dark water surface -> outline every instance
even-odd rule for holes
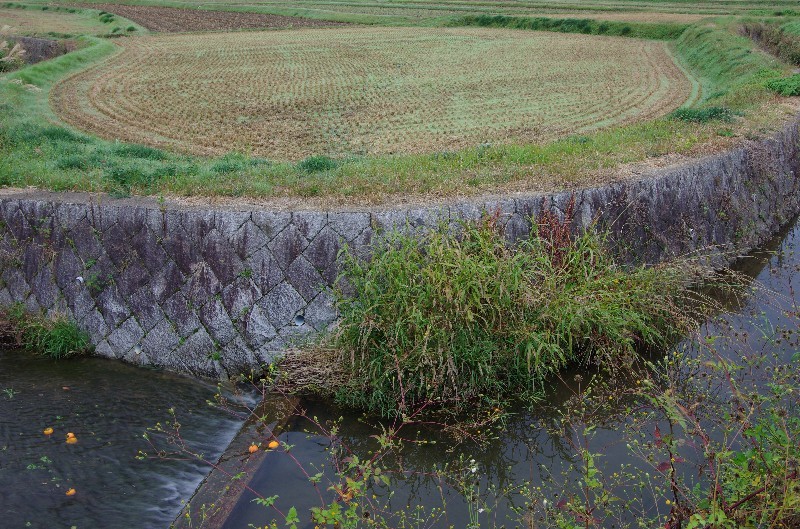
[[[142,436],[147,428],[170,418],[168,410],[174,407],[182,424],[182,433],[187,442],[212,459],[218,458],[239,427],[240,422],[206,404],[216,391],[216,386],[161,372],[138,368],[103,359],[89,358],[55,362],[18,351],[0,351],[0,528],[9,529],[28,527],[54,529],[166,528],[179,513],[181,506],[208,471],[208,467],[196,461],[137,460],[135,455],[149,446]],[[67,432],[73,432],[79,441],[73,445],[65,443]],[[70,487],[76,489],[76,495],[69,497],[65,494]],[[55,430],[49,437],[42,433],[48,426]]]

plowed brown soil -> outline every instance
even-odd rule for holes
[[[282,28],[295,27],[326,27],[346,24],[341,23],[285,16],[224,11],[211,11],[195,9],[184,9],[165,7],[121,5],[115,4],[92,4],[85,6],[106,11],[126,18],[135,22],[151,31],[158,32],[226,31],[248,29]]]

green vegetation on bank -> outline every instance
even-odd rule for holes
[[[444,402],[456,407],[479,398],[493,400],[528,390],[541,390],[541,381],[572,363],[595,363],[609,368],[631,364],[637,348],[666,345],[675,332],[683,331],[689,320],[682,307],[692,268],[685,262],[651,267],[624,267],[616,263],[606,248],[604,238],[591,229],[573,239],[568,222],[559,221],[554,213],[545,212],[534,223],[534,234],[510,248],[495,218],[461,226],[456,232],[445,227],[422,236],[390,234],[376,245],[369,261],[347,254],[340,282],[348,294],[340,298],[341,321],[329,345],[337,350],[346,382],[336,395],[342,402],[386,415],[407,412],[427,402]]]
[[[15,35],[43,37],[47,38],[66,39],[87,35],[114,37],[147,32],[144,28],[129,20],[103,11],[82,7],[50,5],[31,3],[6,2],[0,4],[0,30],[7,26],[5,31]]]
[[[607,21],[588,19],[537,17],[516,17],[500,15],[471,15],[453,20],[449,25],[458,26],[473,26],[518,29],[599,35],[618,36],[647,39],[670,40],[677,38],[687,29],[688,25],[684,24],[661,23],[657,24],[629,22]]]
[[[89,353],[91,349],[90,339],[87,333],[81,330],[78,326],[63,315],[47,316],[28,313],[23,304],[19,303],[12,306],[8,311],[7,316],[11,327],[11,331],[16,334],[19,344],[26,350],[57,360]]]

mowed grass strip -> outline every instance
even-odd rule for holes
[[[19,7],[0,7],[0,29],[8,25],[4,32],[17,35],[46,35],[51,34],[66,35],[98,35],[110,33],[113,28],[117,27],[123,30],[131,26],[130,21],[117,17],[113,22],[105,23],[100,19],[98,11],[72,8],[59,8],[55,7],[42,9],[42,7],[11,4]],[[133,26],[136,30],[141,29]]]
[[[608,126],[648,120],[675,110],[691,96],[691,83],[672,59],[664,43],[605,37],[465,28],[347,28],[278,32],[159,36],[125,40],[123,52],[96,67],[73,76],[56,86],[50,98],[55,110],[68,123],[102,137],[209,155],[238,151],[277,160],[297,160],[313,155],[343,156],[354,155],[414,154],[459,149],[482,144],[539,143]]]

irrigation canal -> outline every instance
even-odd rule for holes
[[[167,528],[176,518],[195,489],[211,469],[195,459],[137,459],[140,450],[152,450],[143,436],[147,428],[170,419],[170,409],[175,411],[185,443],[208,460],[217,461],[245,421],[208,404],[218,386],[178,376],[94,358],[52,362],[16,350],[0,350],[0,507],[3,528],[35,527],[88,529],[126,527]],[[513,413],[499,439],[481,450],[467,442],[451,448],[435,430],[418,434],[436,443],[408,445],[401,455],[406,474],[391,477],[392,494],[381,499],[390,509],[408,509],[407,505],[448,506],[440,526],[466,527],[470,520],[470,508],[460,494],[431,477],[426,471],[449,462],[475,460],[477,490],[514,488],[518,483],[540,481],[543,464],[555,475],[569,465],[568,450],[561,441],[538,426],[551,419],[548,412],[520,407]],[[772,338],[777,328],[788,323],[783,312],[794,309],[794,296],[800,286],[800,223],[796,223],[763,250],[742,261],[740,269],[781,296],[750,296],[747,290],[726,301],[729,312],[723,319],[747,336],[748,348],[773,351],[778,347],[788,360],[795,351],[789,346],[776,345]],[[304,419],[294,418],[284,424],[278,440],[293,446],[290,457],[280,451],[263,454],[248,484],[265,496],[279,495],[278,506],[284,511],[293,504],[301,515],[321,501],[296,462],[301,462],[309,474],[331,473],[328,457],[329,440]],[[366,453],[373,446],[376,427],[328,403],[308,401],[302,405],[322,423],[341,418],[341,437],[357,453]],[[264,525],[274,513],[252,502],[253,495],[245,490],[228,507],[221,527],[229,529]],[[598,437],[608,462],[625,461],[628,457],[611,429]],[[562,386],[551,395],[548,410],[571,395],[573,388]],[[513,505],[498,504],[491,516],[501,524],[512,511]],[[74,433],[79,442],[66,444],[68,432]],[[232,457],[249,457],[239,449]],[[66,495],[70,488],[77,490],[73,496]],[[55,431],[45,436],[45,427]]]

